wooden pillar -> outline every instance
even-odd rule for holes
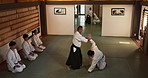
[[[46,2],[42,1],[41,2],[40,9],[40,13],[41,27],[41,33],[42,37],[43,35],[47,35],[47,26],[46,13]]]
[[[96,13],[96,14],[99,18],[99,15],[100,5],[93,5],[94,13]]]
[[[133,21],[132,19],[133,24],[132,22],[132,29],[131,27],[132,31],[131,29],[132,33],[131,31],[131,37],[134,38],[138,38],[140,25],[141,11],[142,5],[141,7],[140,1],[135,2],[135,5],[133,5],[133,19],[132,17]]]
[[[147,25],[144,38],[144,45],[143,50],[144,48],[144,53],[148,54],[148,25]]]

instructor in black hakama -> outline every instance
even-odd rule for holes
[[[72,69],[79,69],[82,65],[82,56],[80,46],[81,48],[81,42],[89,42],[87,41],[91,39],[91,37],[92,36],[88,35],[88,39],[87,39],[81,35],[82,31],[83,31],[83,27],[81,26],[80,25],[77,29],[76,33],[73,35],[73,42],[72,40],[73,44],[71,45],[70,52],[67,62],[66,61],[67,68],[69,71],[72,67]]]

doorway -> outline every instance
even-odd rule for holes
[[[82,35],[86,35],[85,36],[89,34],[93,35],[94,36],[101,36],[102,22],[102,6],[100,5],[75,5],[75,12],[74,10],[75,14],[74,12],[75,16],[75,28],[74,26],[75,30],[75,32],[78,26],[83,26],[84,30],[82,34]]]
[[[142,20],[141,25],[139,29],[139,38],[140,42],[140,46],[143,50],[143,46],[147,43],[143,43],[145,42],[146,32],[147,27],[148,23],[148,9],[144,8],[142,14]]]

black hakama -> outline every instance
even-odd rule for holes
[[[91,24],[91,16],[87,15],[85,23],[87,24]]]
[[[67,66],[71,66],[72,69],[80,69],[80,66],[82,66],[82,56],[80,47],[77,47],[73,44],[72,44],[70,49],[70,53],[68,59],[66,63]],[[74,53],[73,47],[77,48],[76,49],[76,51]]]

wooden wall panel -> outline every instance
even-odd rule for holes
[[[140,0],[89,0],[92,1],[142,1]]]
[[[41,1],[39,0],[17,0],[17,2],[28,2],[37,1]]]
[[[45,0],[48,1],[90,1],[88,0]]]
[[[0,31],[2,27],[3,28],[9,26],[9,22],[4,22],[6,23],[1,23],[0,26]]]
[[[46,0],[46,1],[142,1],[142,0]],[[44,0],[45,1],[45,0]]]
[[[28,32],[30,32],[34,29],[40,26],[39,23],[39,10],[38,6],[31,6],[33,7],[29,7],[16,9],[5,11],[1,11],[0,14],[1,14],[0,17],[0,33],[1,31],[0,36],[0,46],[2,46],[19,37]]]
[[[0,3],[15,3],[15,0],[0,0]]]

